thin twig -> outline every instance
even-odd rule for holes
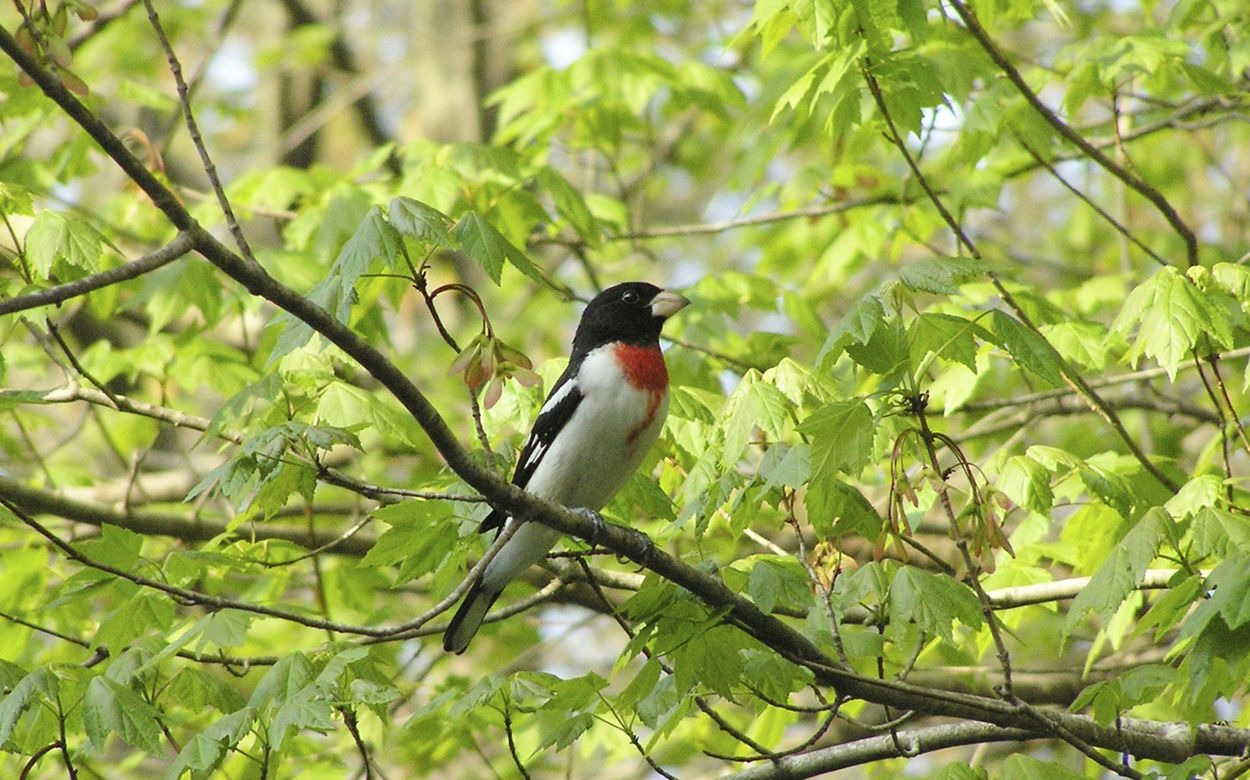
[[[337,708],[343,718],[346,727],[354,742],[361,757],[365,779],[370,780],[374,777],[373,768],[373,762],[368,747],[359,731],[357,718],[354,709],[346,705],[342,705]]]
[[[530,776],[519,756],[514,739],[512,725],[511,708],[508,695],[506,690],[501,694],[502,704],[503,723],[510,755],[515,766],[524,780],[530,780]]]
[[[1037,163],[1042,166],[1063,186],[1080,200],[1085,203],[1127,240],[1131,242],[1147,254],[1159,265],[1165,266],[1169,263],[1147,245],[1135,236],[1131,231],[1112,215],[1096,203],[1092,199],[1061,175],[1056,168],[1022,138],[1020,134],[1016,133],[1016,140]]]
[[[110,400],[113,410],[120,408],[114,393],[110,390],[90,372],[84,368],[61,335],[58,327],[49,319],[45,319],[46,328],[53,339],[61,349],[70,363],[78,374],[89,381],[93,385]]]
[[[1220,391],[1221,396],[1228,410],[1235,429],[1248,454],[1250,454],[1250,438],[1247,437],[1247,433],[1230,395],[1219,368],[1219,355],[1212,353],[1205,358],[1210,365],[1215,376],[1216,384]]]
[[[1033,109],[1064,138],[1076,146],[1090,159],[1151,202],[1181,237],[1185,245],[1188,264],[1192,266],[1198,264],[1198,242],[1195,234],[1161,193],[1138,176],[1110,158],[1067,124],[1039,98],[1016,68],[994,42],[975,14],[963,0],[949,0],[969,32],[995,64],[1012,83]]]
[[[200,157],[203,169],[215,194],[229,229],[241,254],[246,261],[255,265],[257,261],[227,197],[214,164],[201,135],[190,102],[189,88],[183,76],[179,60],[161,24],[152,0],[143,0],[149,20],[166,56],[170,71],[175,81],[184,118],[190,138]]]
[[[59,303],[120,282],[136,278],[159,268],[187,254],[191,248],[191,239],[184,233],[179,233],[170,243],[151,253],[120,266],[74,281],[0,301],[0,316],[41,306]]]

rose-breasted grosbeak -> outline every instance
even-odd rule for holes
[[[612,286],[596,296],[585,309],[574,336],[570,362],[549,393],[519,457],[512,483],[542,498],[571,508],[597,511],[603,507],[634,472],[660,433],[668,408],[668,374],[658,340],[663,322],[690,302],[685,297],[641,281]],[[516,531],[473,584],[444,634],[444,650],[461,654],[479,628],[487,611],[510,581],[526,569],[544,558],[560,535],[543,524],[528,522]],[[514,519],[495,509],[482,521],[481,531],[501,530]]]

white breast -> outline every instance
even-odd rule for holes
[[[655,398],[652,393],[634,388],[625,378],[609,346],[592,352],[586,357],[576,378],[577,389],[584,396],[570,421],[556,438],[526,487],[527,491],[566,506],[600,509],[636,470],[661,431],[668,407],[667,392]]]
[[[613,355],[611,347],[604,347],[590,353],[584,360],[575,381],[583,398],[570,420],[555,438],[525,488],[529,492],[570,508],[601,509],[634,473],[659,436],[668,408],[668,392],[654,393],[636,389],[626,379]],[[499,587],[542,558],[558,538],[558,534],[540,525],[532,524],[520,531],[489,565],[482,579],[489,589],[497,583]]]

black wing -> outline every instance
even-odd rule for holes
[[[521,451],[511,483],[524,489],[558,434],[570,419],[583,399],[574,379],[577,366],[570,365],[557,381],[549,394],[526,442]],[[507,513],[495,509],[482,522],[480,528],[482,532],[502,528]]]

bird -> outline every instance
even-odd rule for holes
[[[634,473],[660,434],[668,409],[668,371],[658,342],[663,323],[690,303],[686,296],[637,280],[608,287],[594,297],[583,312],[575,332],[568,366],[551,388],[517,460],[512,483],[534,495],[575,510],[597,513]],[[490,608],[510,581],[547,555],[560,533],[538,522],[523,522],[474,581],[444,633],[444,651],[464,653]],[[479,530],[499,534],[517,520],[495,508],[483,519]]]

